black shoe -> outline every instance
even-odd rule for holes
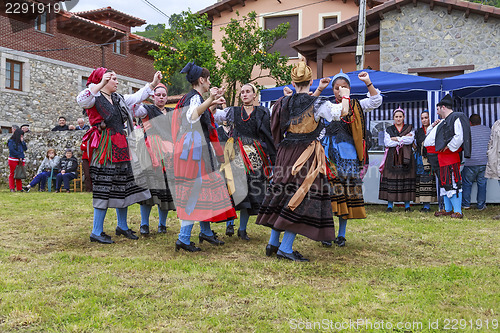
[[[143,235],[149,235],[150,231],[149,230],[149,225],[141,225],[140,228],[140,234]]]
[[[335,241],[334,241],[336,245],[340,247],[344,247],[346,242],[346,239],[342,236],[338,236],[340,237],[336,237]]]
[[[430,209],[428,208],[424,208],[426,207],[422,208],[421,207],[420,212],[426,213],[430,212]]]
[[[29,192],[31,188],[32,187],[24,186],[22,188],[24,192]]]
[[[332,245],[332,241],[321,241],[321,244],[325,247],[331,247]]]
[[[162,225],[159,225],[158,228],[158,233],[166,233],[167,231],[167,227]]]
[[[111,236],[107,235],[104,231],[103,233],[102,231],[101,236],[107,238],[111,240]]]
[[[277,254],[278,259],[285,259],[293,261],[306,262],[310,261],[309,260],[309,259],[304,258],[298,251],[293,251],[293,252],[289,254],[290,253],[281,252],[283,251],[279,250],[278,249]]]
[[[121,235],[125,236],[125,237],[133,240],[137,240],[139,237],[133,234],[135,233],[130,229],[126,230],[124,230],[118,227],[117,226],[115,232],[117,236]]]
[[[386,209],[386,213],[390,213],[393,212],[393,208],[389,207]]]
[[[243,240],[248,241],[250,240],[246,231],[246,230],[247,229],[243,230],[238,229],[237,234],[239,238]]]
[[[214,231],[212,236],[208,236],[200,232],[199,236],[199,240],[200,244],[205,240],[206,241],[213,245],[224,245],[225,243],[223,241],[219,240],[216,233]]]
[[[100,236],[99,236],[92,234],[90,234],[90,241],[93,242],[98,242],[104,244],[111,244],[115,242],[110,239],[112,238],[103,233],[102,232]],[[105,236],[102,235],[104,234]]]
[[[234,235],[234,226],[232,223],[230,226],[229,224],[226,228],[226,233],[225,233],[226,235],[232,237],[230,236]]]
[[[412,211],[411,207],[406,207],[405,210],[405,212],[412,212]]]
[[[273,253],[277,253],[279,248],[279,246],[274,246],[270,244],[267,244],[266,247],[266,256],[271,257]]]
[[[189,252],[194,252],[201,251],[201,248],[197,247],[196,247],[194,242],[190,242],[189,246],[183,243],[179,240],[177,240],[175,244],[175,251],[179,251],[179,249],[182,249]]]

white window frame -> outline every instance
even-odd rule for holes
[[[336,17],[337,19],[337,23],[340,23],[341,21],[341,12],[330,12],[326,13],[320,13],[318,16],[318,30],[322,30],[326,28],[325,26],[324,28],[324,18],[331,18]]]
[[[284,11],[277,13],[272,13],[274,12],[261,14],[259,21],[260,27],[265,28],[265,18],[276,17],[285,16],[298,15],[298,35],[297,40],[301,39],[302,37],[302,10],[293,10],[289,11]],[[290,56],[289,59],[300,59],[301,55],[300,53],[297,53],[297,56]]]
[[[3,52],[0,52],[0,91],[5,92],[25,95],[30,92],[30,63],[28,58]],[[22,63],[22,74],[21,72],[22,80],[22,85],[21,90],[17,90],[11,89],[6,88],[6,60],[10,60]]]

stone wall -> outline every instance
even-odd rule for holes
[[[81,162],[82,153],[80,149],[81,140],[86,131],[67,131],[55,132],[47,131],[35,132],[31,131],[24,136],[28,149],[25,153],[25,164],[28,176],[26,180],[23,180],[23,184],[27,184],[35,176],[39,166],[45,157],[48,149],[51,148],[55,149],[58,156],[63,157],[66,148],[72,148],[76,158]],[[8,139],[11,137],[11,134],[2,134],[0,137],[0,183],[3,185],[8,185],[8,179],[9,173],[8,160],[9,150],[7,144]]]
[[[380,70],[398,73],[407,73],[408,68],[442,67],[447,66],[475,65],[474,71],[482,70],[500,66],[500,20],[490,17],[488,21],[484,23],[484,15],[471,14],[467,19],[464,11],[454,10],[448,15],[446,7],[437,6],[431,11],[428,4],[418,2],[415,8],[412,3],[401,7],[401,13],[394,11],[386,13],[381,21],[380,36]]]
[[[1,71],[0,76],[0,126],[9,128],[12,124],[21,125],[28,122],[32,131],[48,131],[56,125],[59,116],[67,117],[67,124],[76,124],[76,120],[82,116],[82,109],[76,104],[76,97],[80,91],[84,89],[83,79],[89,76],[93,69],[22,52],[10,50],[5,48],[0,48]],[[6,58],[23,63],[23,91],[16,91],[5,88],[5,64]],[[118,75],[119,84],[118,92],[124,94],[133,93],[133,89],[141,89],[147,82]]]

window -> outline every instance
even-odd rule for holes
[[[6,69],[5,88],[9,89],[18,90],[22,90],[22,63],[8,59],[6,59]]]
[[[6,134],[11,133],[11,131],[12,127],[9,127],[1,126],[1,132],[0,134]]]
[[[82,76],[81,82],[80,91],[85,90],[87,88],[86,83],[87,83],[88,77]]]
[[[326,28],[337,23],[338,23],[338,19],[335,15],[335,17],[323,17],[323,28]]]
[[[319,19],[318,26],[319,30],[325,29],[331,26],[340,22],[341,22],[341,12],[329,12],[327,13],[320,13],[319,15]]]
[[[113,45],[113,52],[119,54],[125,54],[125,45],[122,40],[118,39]]]
[[[299,39],[299,14],[293,14],[295,15],[282,16],[264,17],[264,29],[274,29],[280,24],[289,22],[290,26],[286,38],[279,39],[269,51],[270,52],[274,52],[278,51],[283,55],[290,57],[298,57],[298,52],[291,47],[290,48],[290,43]]]
[[[35,18],[35,30],[41,31],[43,32],[47,32],[47,12],[44,12]]]

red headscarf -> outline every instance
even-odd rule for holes
[[[90,83],[96,84],[100,83],[104,74],[108,69],[103,67],[99,67],[92,72],[87,81],[86,86],[89,86]]]

